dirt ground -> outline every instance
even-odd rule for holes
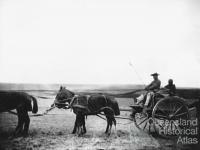
[[[60,109],[56,108],[47,115],[43,116],[32,116],[30,125],[29,136],[25,137],[10,138],[10,136],[14,130],[16,126],[17,122],[17,118],[14,114],[4,113],[0,114],[0,150],[8,149],[17,150],[25,149],[30,150],[47,150],[45,149],[53,150],[84,149],[99,150],[110,149],[108,150],[135,149],[139,150],[146,149],[166,150],[177,149],[185,149],[177,145],[175,140],[169,140],[156,137],[143,132],[139,130],[135,127],[134,123],[129,120],[117,119],[117,127],[112,129],[112,133],[109,137],[104,134],[106,127],[106,122],[100,118],[96,116],[88,116],[86,123],[87,132],[85,135],[81,136],[71,134],[75,120],[75,116],[72,111],[68,110]],[[53,102],[55,94],[50,93],[46,93],[47,99],[41,98],[42,97],[40,93],[33,93],[33,95],[37,97],[38,101],[39,109],[39,113],[43,113]],[[133,101],[130,99],[123,100],[118,99],[121,107],[127,107]],[[121,112],[121,115],[125,116],[129,116],[130,112]]]

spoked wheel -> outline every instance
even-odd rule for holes
[[[134,120],[135,126],[139,129],[145,131],[143,132],[151,133],[153,129],[153,120],[150,114],[151,113],[148,113],[144,114],[143,112],[137,113],[139,112],[135,113]]]
[[[154,124],[154,128],[157,133],[163,137],[167,138],[171,137],[170,138],[179,136],[183,127],[181,124],[181,121],[185,121],[189,119],[189,113],[188,108],[182,99],[178,97],[166,97],[159,101],[155,106],[152,113],[152,116]]]

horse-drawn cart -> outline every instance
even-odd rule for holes
[[[164,137],[175,137],[181,133],[181,130],[187,126],[182,124],[182,122],[187,122],[190,117],[189,112],[189,108],[184,99],[180,97],[176,96],[164,96],[159,94],[155,94],[152,98],[150,103],[145,112],[143,110],[143,105],[131,105],[129,109],[120,109],[116,100],[113,99],[108,95],[101,94],[97,96],[74,96],[74,94],[65,88],[61,88],[56,97],[57,101],[59,99],[63,100],[68,101],[67,108],[72,108],[77,117],[76,119],[75,126],[73,132],[76,130],[76,126],[84,127],[86,133],[85,125],[85,121],[84,116],[91,115],[96,115],[103,119],[107,120],[106,134],[108,131],[109,135],[113,122],[116,126],[116,118],[121,119],[128,119],[134,122],[136,127],[145,132],[152,133],[156,133]],[[129,118],[121,115],[119,117],[120,111],[128,111],[132,114]],[[54,107],[60,107],[55,103]],[[64,103],[63,108],[66,108],[66,104]],[[111,97],[116,98],[113,94]],[[71,96],[68,95],[71,94]]]

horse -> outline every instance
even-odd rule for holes
[[[30,117],[29,119],[28,111],[32,111],[32,113],[37,113],[38,109],[37,101],[35,97],[24,92],[12,91],[0,91],[0,113],[8,111],[9,112],[12,110],[17,109],[18,123],[13,136],[24,135],[24,136],[28,135],[29,126],[30,122]],[[33,108],[32,105],[32,101],[33,103]]]
[[[75,95],[75,93],[66,89],[65,87],[60,87],[60,88],[55,98],[56,103],[57,102],[61,101],[62,102],[64,101],[68,107],[68,108],[72,108],[72,109],[75,115],[76,113],[76,118],[73,129],[72,134],[74,134],[78,132],[79,136],[81,134],[85,134],[86,132],[85,121],[85,117],[89,115],[98,115],[102,113],[103,112],[106,117],[107,125],[106,129],[105,134],[110,135],[111,133],[111,129],[113,124],[114,124],[116,128],[116,121],[114,116],[120,115],[120,111],[119,108],[118,103],[114,98],[106,96],[106,95],[99,94],[89,95]]]

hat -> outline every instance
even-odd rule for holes
[[[160,74],[156,73],[152,73],[154,74],[151,74],[151,76],[158,76]]]

